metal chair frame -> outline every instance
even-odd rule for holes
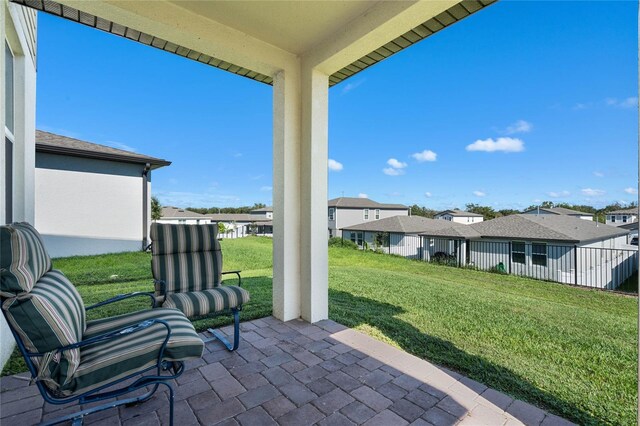
[[[116,340],[125,336],[141,332],[157,324],[163,325],[166,329],[166,335],[158,354],[156,365],[147,367],[94,389],[77,395],[65,396],[58,396],[37,379],[38,372],[32,358],[45,356],[45,353],[29,352],[9,321],[7,322],[30,372],[44,400],[48,403],[57,405],[70,403],[77,400],[81,404],[111,399],[111,402],[63,416],[43,423],[43,425],[54,425],[70,420],[74,426],[83,424],[83,418],[87,415],[123,405],[129,406],[144,402],[151,398],[161,384],[167,386],[169,393],[169,413],[170,425],[173,425],[174,399],[174,391],[169,381],[178,377],[184,372],[184,363],[180,361],[173,362],[163,361],[165,349],[171,336],[171,327],[166,321],[158,319],[149,319],[134,325],[128,326],[69,345],[54,349],[58,352],[84,347],[109,340]],[[155,307],[155,298],[153,293],[141,292],[118,295],[110,299],[85,307],[85,311],[134,297],[147,296],[151,298],[152,308]],[[140,377],[132,383],[123,387],[105,392],[101,391],[139,375],[156,369],[155,374]],[[151,390],[140,396],[119,400],[114,400],[119,396],[138,390],[150,385],[154,386]],[[169,370],[173,373],[163,375],[162,372]],[[3,315],[7,318],[3,309]]]

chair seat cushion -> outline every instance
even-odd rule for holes
[[[236,286],[222,286],[195,292],[171,293],[167,295],[162,307],[169,308],[176,308],[183,312],[188,318],[222,312],[240,306],[248,302],[250,299],[249,293],[243,288]]]
[[[166,336],[166,327],[161,324],[155,324],[148,328],[119,338],[107,340],[82,348],[80,352],[80,363],[71,382],[55,391],[64,395],[86,392],[149,367],[156,365],[160,349]],[[171,335],[164,352],[163,361],[181,361],[201,358],[204,347],[202,340],[189,320],[179,310],[160,308],[135,312],[119,316],[96,320],[87,322],[87,327],[83,340],[123,328],[135,325],[147,320],[156,319],[165,321],[171,326]]]

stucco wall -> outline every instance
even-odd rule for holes
[[[4,46],[5,40],[9,42],[15,58],[14,67],[14,101],[15,105],[14,126],[13,197],[13,221],[21,221],[34,222],[34,192],[35,136],[36,39],[37,16],[34,10],[26,9],[4,0],[0,0],[0,38],[3,44],[0,55],[0,100],[5,98],[5,69]],[[4,206],[6,190],[6,182],[4,178],[5,158],[5,116],[3,107],[0,117],[0,168],[2,172],[0,179],[0,223],[7,223]],[[0,316],[0,368],[4,365],[13,351],[14,341],[3,316]]]
[[[39,153],[36,158],[36,201],[35,226],[43,236],[52,257],[106,253],[141,250],[142,246],[143,227],[142,214],[143,208],[142,165],[120,163],[98,160]],[[147,186],[149,194],[151,184]]]
[[[356,209],[348,208],[343,208],[337,207],[335,210],[335,221],[328,221],[328,227],[334,230],[333,235],[340,238],[342,234],[341,228],[377,220],[375,216],[375,209],[369,209],[369,219],[364,219],[364,209],[360,208]],[[404,209],[380,209],[380,214],[379,219],[382,219],[395,216],[408,216],[408,210]]]

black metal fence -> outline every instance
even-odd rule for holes
[[[529,277],[535,279],[609,290],[616,290],[638,272],[638,250],[631,249],[568,245],[557,245],[534,242],[470,241],[439,238],[431,238],[414,235],[379,233],[360,233],[354,236],[357,244],[362,248],[412,259],[448,265]]]

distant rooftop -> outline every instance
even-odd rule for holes
[[[438,216],[448,214],[455,217],[483,217],[483,215],[465,211],[458,210],[456,209],[451,209],[453,210],[448,210],[442,211],[436,214],[436,216]]]
[[[592,221],[588,221],[569,215],[547,215],[517,214],[497,218],[479,223],[468,225],[481,234],[483,238],[502,238],[532,240],[559,241],[574,243],[582,243],[600,240],[628,234],[630,231]]]
[[[391,217],[350,226],[341,229],[351,231],[385,232],[407,234],[418,234],[427,236],[457,238],[472,238],[481,236],[478,232],[466,225],[441,220],[431,219],[419,216],[395,216]]]
[[[593,216],[593,213],[579,211],[561,207],[545,208],[536,208],[538,207],[525,211],[526,214],[533,213],[538,211],[545,212],[551,214],[563,215],[576,216]]]
[[[272,206],[268,206],[263,208],[251,210],[251,213],[260,213],[273,212],[273,208]]]
[[[387,204],[379,203],[370,199],[366,198],[344,197],[339,197],[328,201],[328,206],[331,207],[354,208],[363,208],[386,209],[408,209],[408,207],[404,205],[400,204]]]
[[[36,130],[36,151],[39,152],[80,157],[140,164],[150,164],[152,169],[170,165],[170,161],[102,145],[89,142],[40,130]]]
[[[634,208],[623,209],[607,212],[606,214],[610,215],[611,214],[633,214],[638,215],[638,207],[634,207]]]
[[[162,218],[188,218],[203,219],[208,217],[202,214],[185,209],[175,207],[171,207],[167,206],[168,207],[162,207]]]
[[[243,213],[222,213],[218,214],[206,214],[205,216],[209,218],[214,222],[262,222],[266,222],[272,220],[262,217],[257,217],[253,214]]]

